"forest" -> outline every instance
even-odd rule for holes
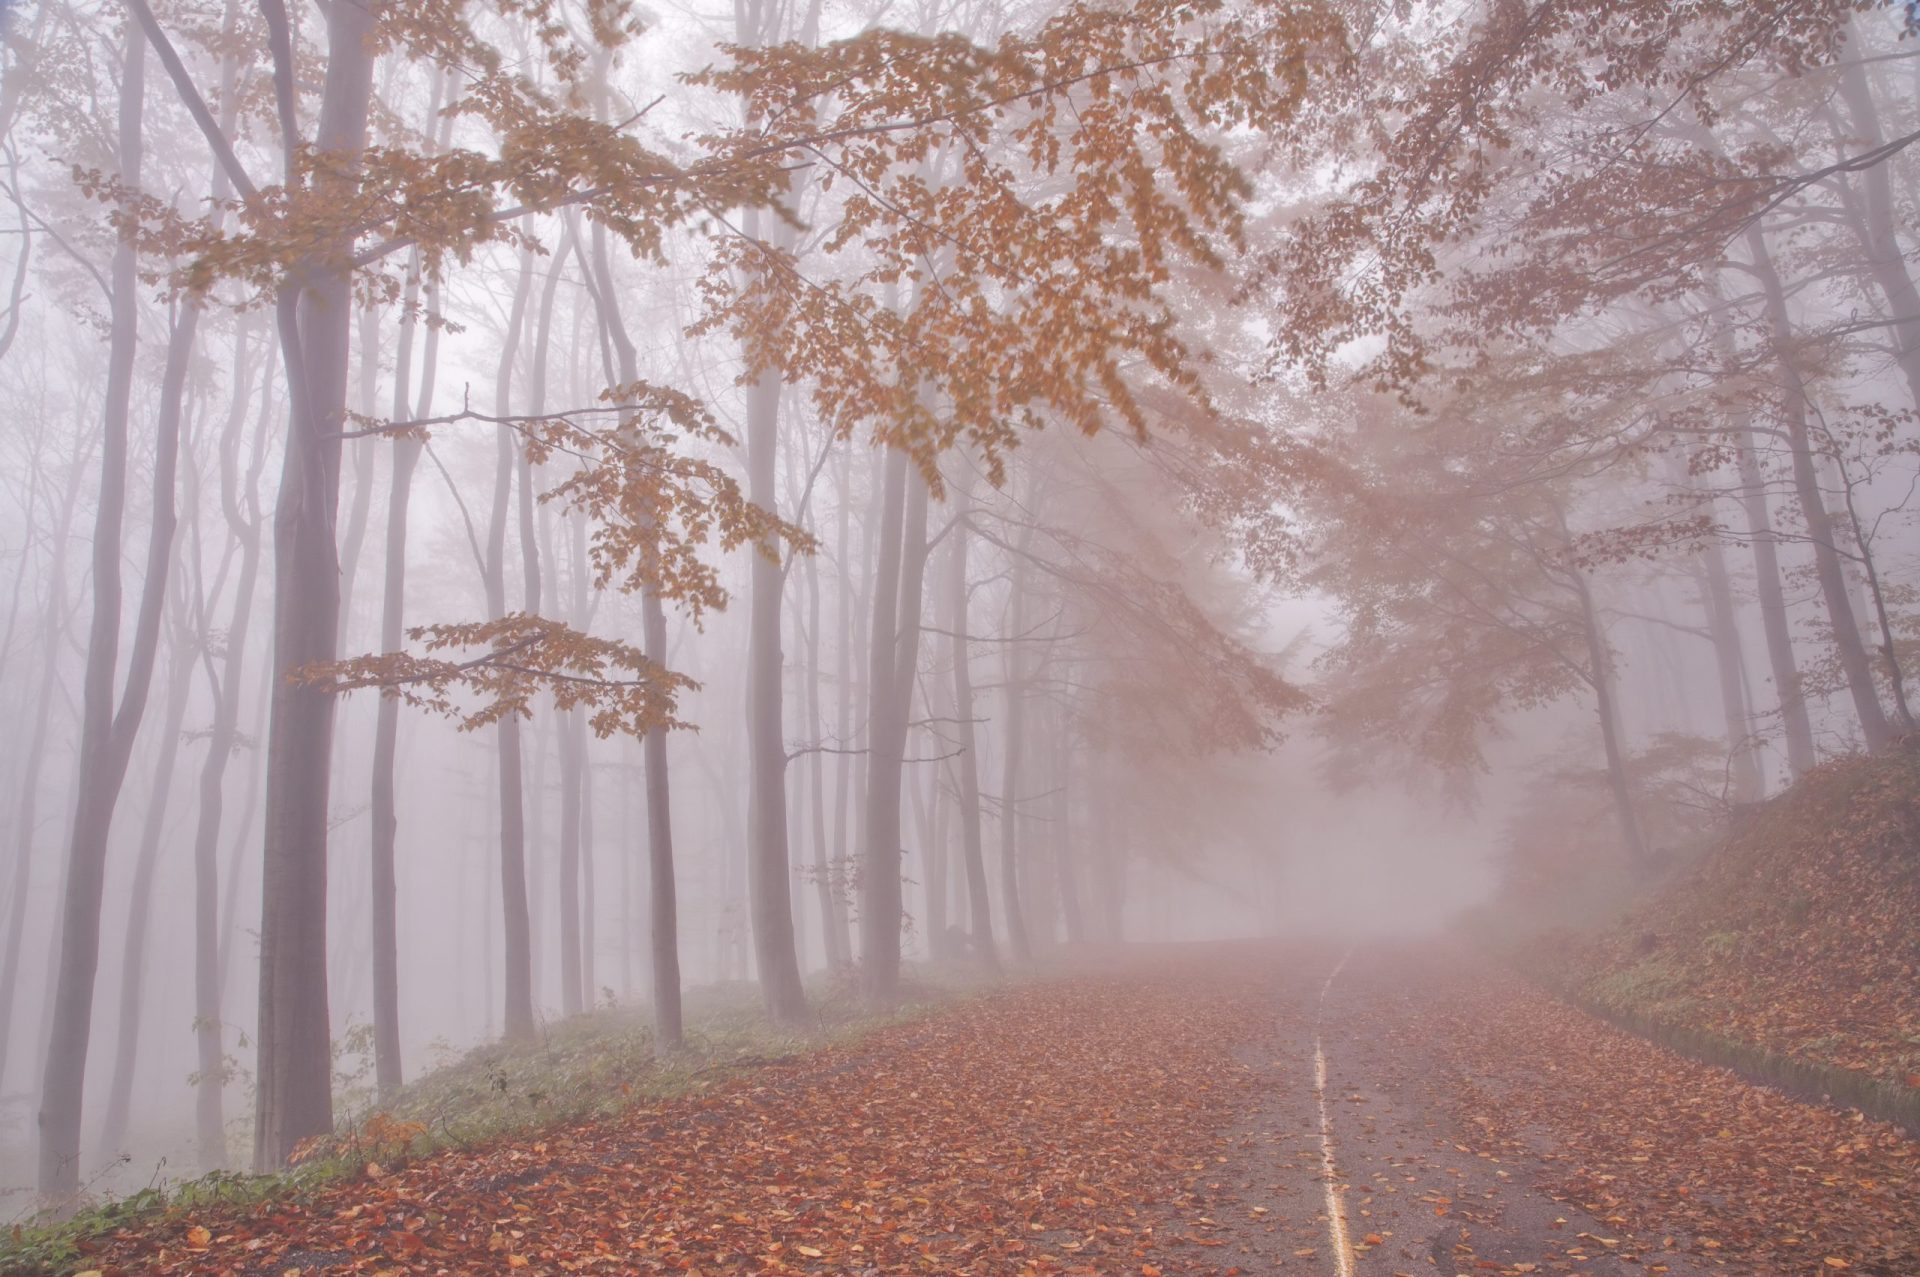
[[[1870,0],[744,0],[708,7],[615,0],[0,0],[0,1098],[0,1273],[173,1273],[1538,1273],[1920,1272],[1920,151],[1920,15]]]

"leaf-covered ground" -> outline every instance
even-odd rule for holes
[[[105,1274],[465,1273],[1172,1272],[1207,1250],[1166,1227],[1217,1148],[1217,1132],[1244,1104],[1252,1073],[1231,1054],[1260,998],[1251,975],[1226,980],[1209,967],[1140,980],[1088,977],[1000,992],[842,1046],[770,1064],[706,1094],[635,1107],[620,1116],[549,1129],[531,1140],[436,1156],[294,1201],[162,1217],[105,1239],[88,1262]]]
[[[904,1274],[1300,1274],[1404,1277],[1485,1272],[1613,1277],[1854,1272],[1877,1277],[1920,1274],[1920,1142],[1839,1110],[1806,1105],[1690,1062],[1555,1002],[1468,952],[1435,946],[1360,949],[1343,965],[1339,948],[1304,945],[1149,951],[1119,970],[1011,987],[845,1043],[777,1060],[708,1090],[385,1169],[296,1198],[151,1216],[97,1241],[83,1266],[113,1277],[188,1274]]]
[[[1467,953],[1420,951],[1360,960],[1340,978],[1347,995],[1329,1003],[1345,1034],[1368,1041],[1394,1078],[1390,1088],[1413,1094],[1440,1113],[1456,1150],[1480,1163],[1499,1162],[1519,1184],[1546,1194],[1566,1214],[1581,1213],[1604,1226],[1585,1239],[1587,1256],[1634,1254],[1652,1272],[1681,1255],[1694,1266],[1746,1274],[1857,1273],[1885,1277],[1920,1275],[1920,1140],[1846,1110],[1806,1104],[1614,1029]],[[1535,1270],[1496,1265],[1495,1271],[1582,1271],[1581,1266],[1553,1267],[1542,1254]]]
[[[1920,1086],[1920,860],[1920,741],[1872,757],[1836,760],[1812,771],[1784,795],[1741,816],[1724,843],[1619,926],[1545,954],[1568,980],[1597,1003],[1897,1084]]]

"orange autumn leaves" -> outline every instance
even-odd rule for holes
[[[487,1273],[797,1274],[852,1271],[1009,1274],[1218,1271],[1176,1221],[1196,1166],[1211,1165],[1221,1130],[1251,1099],[1252,1073],[1231,1056],[1258,996],[1255,985],[1214,972],[1157,977],[1145,985],[1091,977],[998,993],[827,1051],[775,1061],[708,1091],[634,1108],[619,1118],[550,1129],[531,1142],[444,1153],[302,1197],[155,1218],[103,1239],[90,1262],[106,1277],[327,1270],[398,1274]]]

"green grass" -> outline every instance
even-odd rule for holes
[[[978,984],[970,973],[921,969],[905,980],[900,1005],[887,1014],[867,1011],[845,978],[822,978],[809,984],[812,1023],[797,1029],[774,1026],[765,1016],[753,985],[729,985],[689,991],[684,1019],[685,1049],[667,1058],[655,1055],[649,1012],[644,1008],[606,1007],[549,1024],[531,1042],[485,1044],[429,1071],[381,1103],[366,1086],[371,1064],[360,1057],[363,1036],[348,1032],[336,1093],[337,1134],[315,1146],[291,1169],[273,1174],[224,1172],[148,1188],[116,1200],[87,1203],[61,1218],[42,1215],[18,1219],[0,1232],[0,1276],[59,1277],[86,1269],[85,1240],[161,1212],[179,1213],[212,1203],[239,1204],[297,1196],[366,1174],[369,1162],[388,1170],[440,1151],[521,1136],[561,1123],[616,1115],[628,1107],[701,1091],[766,1062],[839,1044],[930,1013]]]

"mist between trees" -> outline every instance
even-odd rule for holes
[[[1077,946],[1327,925],[1432,925],[1504,882],[1554,909],[1592,884],[1656,874],[1673,846],[1829,757],[1911,732],[1920,295],[1912,271],[1917,52],[1901,11],[1829,3],[1401,6],[1297,0],[905,6],[740,0],[732,9],[648,11],[613,0],[45,3],[4,8],[4,268],[0,816],[8,822],[0,987],[0,1173],[54,1201],[154,1168],[276,1167],[335,1124],[338,1076],[359,1070],[378,1102],[445,1053],[611,1002],[647,1007],[658,1052],[680,1046],[684,987],[752,980],[773,1023],[808,1023],[807,974],[827,971],[886,1008],[914,962],[1004,970]]]

